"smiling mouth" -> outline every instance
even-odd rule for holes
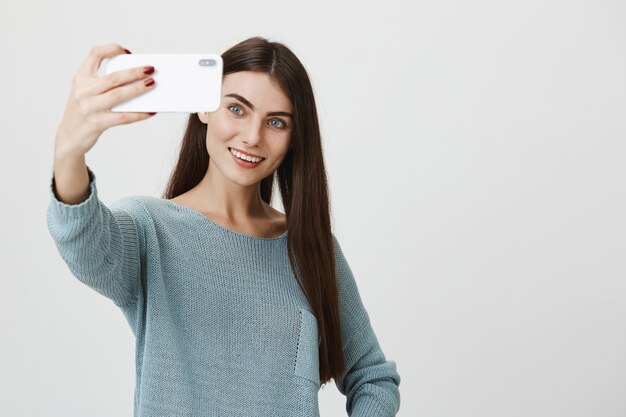
[[[239,159],[245,162],[254,163],[259,163],[266,159],[267,158],[261,157],[252,157],[244,154],[238,151],[237,151],[230,147],[228,147],[229,152],[234,156]]]

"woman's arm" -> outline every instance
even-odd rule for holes
[[[342,334],[344,341],[344,350],[346,369],[342,376],[334,380],[339,391],[346,396],[346,410],[348,415],[356,417],[394,417],[400,408],[400,397],[399,386],[401,378],[396,369],[396,362],[386,359],[371,325],[369,316],[363,304],[352,272],[335,236],[333,235],[337,265],[337,272],[339,287],[340,311],[342,323]]]
[[[61,256],[75,277],[82,282],[113,301],[119,307],[125,307],[135,302],[140,281],[142,229],[137,222],[141,217],[140,203],[129,197],[120,199],[109,208],[98,198],[94,173],[85,166],[89,180],[86,199],[76,204],[67,204],[60,200],[56,188],[56,172],[70,172],[69,168],[56,167],[49,189],[50,201],[47,212],[47,223],[49,231]],[[81,194],[80,190],[70,191],[65,193],[71,197]],[[71,180],[64,178],[66,184]]]
[[[116,43],[93,47],[72,79],[71,87],[63,117],[56,133],[54,151],[54,168],[50,189],[50,202],[47,213],[48,228],[61,255],[74,275],[81,281],[112,300],[120,307],[129,305],[135,301],[140,278],[141,260],[141,229],[136,221],[141,218],[140,202],[130,198],[120,199],[109,208],[98,199],[93,174],[85,164],[85,155],[97,142],[104,131],[114,126],[145,120],[156,113],[128,112],[111,112],[114,105],[145,93],[154,87],[154,83],[147,85],[142,82],[149,76],[142,66],[121,70],[99,77],[97,71],[104,59],[129,52]]]

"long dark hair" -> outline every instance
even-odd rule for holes
[[[222,54],[223,64],[223,75],[243,71],[254,71],[266,73],[276,80],[293,105],[293,125],[290,148],[277,170],[262,180],[260,186],[261,199],[270,205],[276,174],[288,225],[287,241],[290,264],[316,318],[321,339],[319,350],[320,380],[322,384],[343,374],[345,368],[338,301],[338,289],[335,264],[334,245],[331,232],[329,196],[321,143],[321,138],[313,90],[307,72],[295,54],[283,44],[260,37],[252,37],[235,45]],[[171,175],[162,198],[172,199],[188,191],[200,182],[207,172],[209,160],[206,144],[207,125],[201,122],[193,112],[188,120],[177,163]]]

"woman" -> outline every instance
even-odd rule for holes
[[[128,51],[115,44],[94,47],[76,76],[55,143],[55,157],[47,218],[49,231],[69,269],[79,280],[112,300],[123,312],[136,338],[136,365],[135,416],[319,416],[317,390],[333,377],[337,388],[347,397],[346,410],[350,416],[394,416],[400,407],[399,378],[395,362],[386,360],[374,333],[349,266],[331,229],[327,185],[314,95],[307,73],[299,60],[285,45],[255,36],[236,45],[223,53],[224,71],[220,109],[210,113],[190,114],[179,157],[163,197],[139,196],[121,198],[108,207],[98,199],[94,173],[85,165],[85,155],[108,127],[147,119],[152,113],[111,113],[110,107],[155,87],[149,75],[157,69],[132,68],[97,78],[97,69],[104,58]],[[270,205],[275,177],[279,186],[285,214]]]

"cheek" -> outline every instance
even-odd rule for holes
[[[216,140],[221,141],[225,141],[231,139],[232,136],[235,135],[235,125],[232,120],[230,120],[226,117],[220,114],[212,118],[209,122],[208,126],[212,135]]]
[[[286,139],[282,138],[280,139],[276,138],[276,141],[275,145],[271,151],[273,152],[271,153],[278,155],[278,154],[282,155],[282,159],[286,155],[289,150],[289,146],[290,142],[288,138]]]

